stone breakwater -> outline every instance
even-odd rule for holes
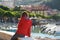
[[[9,39],[13,36],[0,32],[0,40],[11,40]]]

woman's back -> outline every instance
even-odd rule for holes
[[[17,34],[21,34],[25,35],[30,36],[30,29],[32,25],[32,21],[29,19],[24,18],[26,17],[22,17],[18,25],[18,27]]]

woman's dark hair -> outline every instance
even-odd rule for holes
[[[26,12],[23,12],[22,15],[22,17],[28,16]]]

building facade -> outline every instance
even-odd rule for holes
[[[13,8],[14,6],[14,0],[0,0],[0,5],[2,5],[6,6],[10,8]]]

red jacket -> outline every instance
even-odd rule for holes
[[[32,21],[30,19],[26,19],[23,17],[22,17],[18,25],[18,28],[16,33],[18,34],[22,34],[26,36],[30,37],[30,33],[32,24]]]

